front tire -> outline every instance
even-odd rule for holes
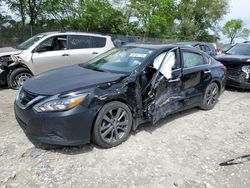
[[[94,126],[92,134],[92,141],[99,146],[103,148],[109,148],[114,147],[120,144],[126,140],[129,136],[133,121],[131,112],[127,105],[123,103],[116,101],[104,105],[100,112],[98,113]]]
[[[203,104],[199,107],[204,110],[209,110],[213,109],[217,102],[218,102],[219,94],[220,96],[219,89],[219,85],[214,82],[210,84],[209,85],[206,89],[203,101]]]
[[[20,88],[24,83],[26,81],[32,77],[32,73],[27,69],[22,67],[23,68],[18,68],[13,70],[9,76],[8,81],[8,86],[11,88],[16,90]]]

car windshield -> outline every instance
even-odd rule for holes
[[[146,60],[146,58],[154,51],[151,49],[142,48],[134,47],[125,47],[123,48],[117,48],[109,51],[105,53],[90,61],[86,64],[81,64],[81,66],[86,67],[84,68],[100,71],[106,72],[125,73],[130,73],[134,70]]]
[[[250,55],[250,45],[242,44],[240,45],[236,45],[231,48],[227,51],[226,50],[226,54],[233,55]]]
[[[41,39],[47,35],[40,34],[38,35],[36,35],[30,38],[17,46],[15,47],[18,49],[22,50],[26,50],[32,46],[34,44]]]

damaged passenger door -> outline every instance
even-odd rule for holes
[[[152,116],[154,123],[163,118],[167,115],[175,111],[176,111],[182,107],[183,96],[181,96],[181,92],[182,84],[181,80],[182,72],[180,61],[180,53],[179,48],[173,48],[172,50],[164,52],[155,58],[153,64],[154,67],[157,71],[153,77],[151,82],[151,86],[148,95],[148,100],[147,109],[148,113]]]

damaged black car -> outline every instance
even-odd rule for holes
[[[205,110],[209,110],[213,108],[217,102],[220,95],[224,90],[226,78],[226,68],[208,55],[195,48],[169,45],[132,45],[111,50],[85,64],[81,64],[58,69],[39,75],[26,82],[19,91],[15,103],[15,114],[18,122],[31,142],[37,145],[41,144],[58,145],[78,145],[88,143],[91,141],[104,148],[108,148],[116,146],[125,141],[129,136],[131,130],[135,130],[140,124],[147,122],[155,123],[170,114],[190,108],[198,106]]]
[[[250,43],[243,43],[241,44],[237,44],[233,46],[221,55],[216,57],[216,59],[226,66],[227,70],[228,70],[227,77],[227,85],[233,87],[246,89],[250,89]]]

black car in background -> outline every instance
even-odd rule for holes
[[[224,66],[206,54],[195,48],[167,45],[162,46],[158,45],[133,45],[120,48],[114,49],[92,60],[86,64],[81,64],[58,69],[37,76],[26,82],[19,91],[15,103],[15,113],[17,121],[23,129],[28,138],[36,145],[44,144],[63,145],[78,145],[88,143],[92,140],[93,142],[102,147],[107,148],[117,146],[127,139],[131,130],[135,130],[140,124],[150,121],[154,123],[170,114],[190,108],[199,106],[201,109],[209,110],[213,108],[217,102],[220,95],[224,90],[226,78],[226,70]]]
[[[195,47],[203,51],[209,55],[213,57],[215,57],[217,54],[217,50],[215,46],[215,44],[206,42],[180,42],[176,44],[190,46]]]
[[[250,89],[250,43],[244,42],[246,43],[243,43],[237,44],[228,49],[224,54],[217,56],[216,59],[226,66],[228,71],[227,76],[227,85],[229,86],[246,89]]]

